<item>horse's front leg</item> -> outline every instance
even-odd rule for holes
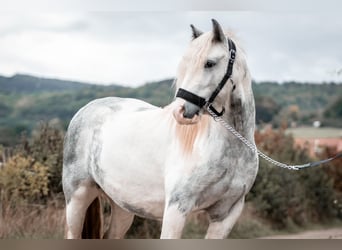
[[[171,204],[167,202],[165,207],[162,225],[161,239],[177,239],[181,238],[182,233],[186,220],[186,213],[181,211],[179,208],[178,204],[176,203]]]
[[[240,198],[230,209],[228,207],[228,213],[226,212],[227,208],[223,202],[218,206],[209,211],[210,221],[209,227],[206,234],[205,239],[222,239],[227,238],[234,225],[238,219],[243,209],[244,205],[244,197]]]

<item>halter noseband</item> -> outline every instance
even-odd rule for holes
[[[235,61],[236,53],[236,47],[234,43],[231,39],[228,38],[228,42],[230,57],[228,61],[228,63],[226,72],[224,76],[216,88],[211,95],[208,100],[184,89],[180,87],[175,97],[179,97],[199,107],[199,108],[203,108],[205,106],[218,116],[222,116],[225,112],[225,108],[223,106],[221,112],[218,112],[212,105],[213,102],[226,83],[230,78],[232,74],[234,61]]]

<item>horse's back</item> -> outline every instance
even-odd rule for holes
[[[147,109],[151,109],[158,108],[150,104],[141,100],[131,98],[109,97],[104,98],[96,99],[90,102],[80,109],[75,115],[72,119],[70,123],[71,124],[75,122],[79,116],[87,116],[87,121],[91,123],[95,122],[96,120],[100,118],[104,119],[106,115],[114,115],[115,113],[126,112],[132,112]]]
[[[121,113],[130,113],[142,110],[157,109],[157,107],[143,101],[129,98],[108,97],[106,98],[96,99],[83,106],[74,116],[70,122],[64,141],[63,164],[63,187],[66,194],[73,192],[81,182],[86,181],[94,182],[93,178],[91,174],[93,165],[98,164],[98,156],[97,152],[101,146],[99,140],[99,135],[102,127],[105,122],[110,119],[113,119]]]

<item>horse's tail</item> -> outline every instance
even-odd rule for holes
[[[100,197],[97,197],[90,205],[87,210],[85,217],[84,222],[82,233],[82,238],[85,239],[101,239],[103,235],[102,228],[103,219],[101,202]]]

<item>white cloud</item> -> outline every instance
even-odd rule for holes
[[[96,12],[24,13],[9,12],[0,14],[0,74],[10,75],[18,72],[98,83],[119,83],[129,85],[136,85],[151,81],[175,76],[177,65],[190,39],[190,22],[205,31],[211,29],[210,18],[216,18],[224,26],[232,28],[237,34],[247,53],[248,61],[253,77],[257,80],[273,80],[328,81],[332,80],[341,81],[341,76],[331,73],[342,67],[342,52],[339,48],[342,41],[342,18],[338,13],[326,12],[236,12]]]
[[[170,1],[150,0],[140,1],[142,0],[99,0],[95,1],[91,0],[61,0],[57,1],[47,0],[32,0],[28,1],[16,0],[1,0],[1,6],[3,10],[13,10],[17,11],[18,9],[26,11],[52,11],[50,10],[61,11],[69,10],[76,11],[146,11],[173,11],[196,10],[218,10],[222,11],[235,10],[247,10],[270,11],[294,11],[298,10],[311,11],[332,11],[340,10],[341,4],[340,0],[328,0],[322,1],[302,0],[301,1],[295,0],[279,1],[269,0],[224,0],[213,0],[209,1],[203,0],[174,0]]]

